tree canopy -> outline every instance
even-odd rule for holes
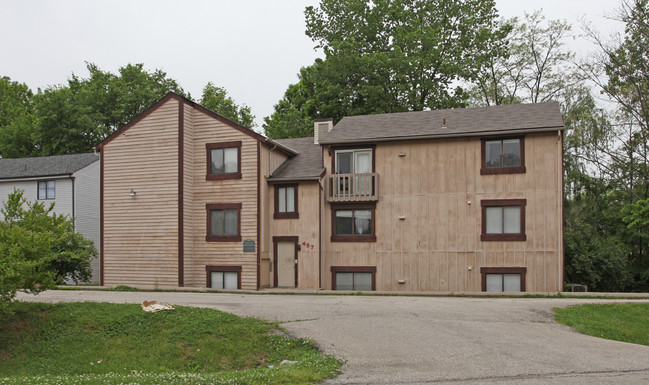
[[[0,156],[9,158],[89,152],[108,135],[127,123],[171,91],[191,99],[177,82],[161,70],[147,71],[142,64],[128,64],[119,68],[116,74],[102,70],[95,64],[87,63],[88,77],[72,74],[66,85],[50,86],[34,94],[26,85],[4,77],[0,79]],[[237,105],[224,89],[210,82],[204,87],[201,104],[245,127],[253,128],[254,118],[249,107]]]
[[[264,129],[267,135],[274,138],[301,136],[309,127],[302,126],[318,118],[333,118],[336,122],[344,116],[375,113],[399,112],[465,106],[468,95],[462,87],[455,84],[459,80],[474,79],[490,56],[499,53],[510,26],[498,24],[494,1],[469,0],[379,0],[370,2],[363,0],[322,0],[319,7],[306,7],[306,33],[324,52],[325,58],[300,71],[298,83],[290,86],[270,117],[265,119]]]
[[[215,86],[211,81],[204,87],[200,103],[202,106],[218,113],[224,117],[247,128],[252,129],[254,125],[254,115],[252,115],[250,107],[245,105],[239,106],[235,102],[231,97],[227,95],[225,88]]]
[[[86,79],[74,74],[70,77],[66,86],[51,86],[34,94],[23,84],[11,82],[5,77],[1,83],[0,90],[3,94],[2,103],[2,115],[8,116],[4,121],[0,117],[0,155],[7,157],[41,156],[74,153],[89,152],[108,135],[132,119],[170,91],[184,95],[183,91],[176,81],[167,77],[166,73],[160,70],[150,72],[144,69],[143,64],[129,64],[119,68],[117,75],[102,70],[95,64],[87,63],[89,75]],[[4,98],[5,93],[10,94],[11,98]]]

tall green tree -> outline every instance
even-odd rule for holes
[[[5,157],[41,156],[85,152],[90,152],[95,145],[171,91],[184,95],[184,92],[175,80],[168,78],[166,73],[160,70],[147,71],[142,64],[130,64],[120,67],[117,74],[101,70],[97,65],[88,62],[87,69],[90,75],[85,79],[73,73],[66,86],[51,86],[33,95],[28,91],[22,92],[31,113],[13,114],[11,121],[0,132],[0,150]]]
[[[66,216],[53,213],[53,204],[47,207],[41,202],[29,202],[24,197],[23,191],[15,190],[8,197],[0,211],[3,218],[0,222],[0,312],[6,309],[6,305],[14,298],[17,290],[24,290],[36,293],[53,288],[65,278],[86,282],[91,276],[90,261],[97,253],[91,241],[87,240],[74,231],[74,222]]]
[[[571,25],[562,20],[547,20],[540,10],[525,15],[523,22],[516,18],[500,22],[513,27],[507,37],[507,45],[501,47],[500,54],[496,53],[488,57],[478,76],[474,79],[474,84],[470,91],[472,105],[493,105],[517,103],[537,103],[560,99],[563,92],[572,87],[583,87],[583,78],[574,64],[575,54],[565,46],[566,40],[571,37]]]
[[[585,187],[580,194],[589,194],[597,203],[599,212],[606,215],[606,226],[598,225],[599,238],[592,238],[592,243],[604,244],[613,237],[627,249],[631,279],[626,290],[639,291],[649,290],[649,242],[647,222],[643,218],[645,211],[644,203],[649,197],[648,139],[649,133],[649,48],[646,43],[649,39],[649,13],[647,0],[624,0],[619,18],[625,25],[624,34],[609,41],[602,39],[596,31],[588,31],[590,37],[600,47],[600,54],[591,60],[580,65],[584,72],[613,103],[611,111],[606,113],[606,123],[599,119],[599,124],[593,124],[569,137],[577,144],[571,154],[583,163],[584,172],[597,179],[599,186],[605,186],[605,193],[592,194],[591,187]],[[610,260],[615,260],[615,253],[609,249]],[[587,211],[582,211],[581,216],[588,216]],[[570,235],[567,228],[566,239]],[[601,114],[592,114],[595,118]]]
[[[204,87],[200,103],[201,105],[247,128],[252,129],[254,125],[254,115],[252,115],[250,107],[243,105],[239,106],[235,102],[227,93],[225,88],[215,86],[211,81]]]
[[[23,154],[30,155],[38,151],[34,147],[35,129],[35,118],[33,114],[33,93],[29,87],[25,84],[16,82],[7,77],[2,77],[0,80],[0,156],[7,157],[14,157]]]
[[[306,118],[330,117],[337,121],[344,116],[375,113],[458,107],[466,105],[467,95],[463,88],[455,85],[458,80],[474,79],[488,58],[501,43],[509,28],[498,24],[494,0],[322,0],[319,7],[307,7],[305,12],[307,28],[306,33],[325,54],[325,59],[301,70],[299,84],[291,86],[264,125],[267,135],[275,138],[277,134],[293,136],[309,128],[301,126]]]

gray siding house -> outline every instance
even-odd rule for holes
[[[54,203],[54,212],[68,216],[74,219],[76,231],[95,243],[95,247],[99,248],[100,231],[99,222],[100,170],[99,156],[92,153],[78,154],[13,159],[0,159],[0,202],[4,202],[9,194],[16,189],[23,189],[25,198],[31,201],[41,201],[47,203]],[[99,258],[95,258],[91,263],[93,273],[91,283],[99,283],[100,273],[100,263]],[[0,220],[4,219],[0,212]]]

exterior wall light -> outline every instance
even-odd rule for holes
[[[136,193],[134,190],[135,189],[131,189],[129,194],[132,198],[133,197],[137,194]]]

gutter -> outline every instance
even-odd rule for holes
[[[71,174],[48,175],[35,176],[25,177],[18,177],[0,178],[0,182],[26,181],[43,180],[44,178],[49,179],[58,179],[71,178],[73,177],[73,173],[69,173]]]
[[[267,181],[269,184],[278,183],[291,182],[312,181],[317,181],[322,180],[320,176],[316,177],[297,177],[299,178],[294,177],[278,178],[274,178],[272,179],[268,178]]]
[[[294,156],[299,154],[299,152],[279,143],[271,139],[266,138],[265,143],[273,146],[274,148],[273,149],[277,148],[278,149],[290,155]]]
[[[448,138],[471,137],[496,136],[510,135],[527,134],[541,132],[548,132],[561,131],[565,130],[565,126],[557,126],[553,127],[546,127],[535,129],[520,129],[508,130],[488,131],[464,133],[447,133],[439,134],[419,135],[401,136],[389,137],[367,138],[351,139],[336,141],[327,141],[326,139],[320,142],[320,144],[325,145],[366,143],[387,142],[414,140],[435,139]]]

